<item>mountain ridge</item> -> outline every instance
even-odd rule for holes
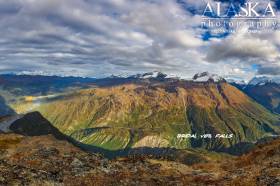
[[[20,185],[85,185],[92,185],[93,183],[99,185],[129,185],[133,184],[137,185],[141,184],[146,185],[188,185],[190,182],[193,185],[209,185],[209,183],[216,185],[271,185],[280,183],[279,176],[279,162],[280,138],[276,139],[257,146],[246,154],[242,156],[233,158],[234,157],[223,155],[215,158],[211,154],[205,161],[194,154],[189,154],[184,158],[189,160],[193,159],[195,163],[190,165],[182,163],[174,159],[170,159],[154,158],[150,156],[135,156],[123,157],[109,160],[99,155],[85,152],[66,141],[57,139],[50,135],[30,136],[26,136],[10,133],[8,134],[0,134],[0,148],[1,152],[0,161],[0,175],[1,173],[0,185],[7,185],[11,184]],[[203,151],[200,155],[202,157]]]
[[[149,145],[149,139],[158,140],[158,147],[175,147],[179,148],[190,147],[204,147],[210,149],[219,149],[224,145],[228,146],[245,140],[254,141],[266,134],[274,134],[278,129],[279,117],[270,113],[237,89],[224,82],[217,83],[205,82],[200,83],[194,82],[177,82],[177,84],[164,82],[152,84],[149,86],[137,84],[126,84],[110,87],[97,88],[80,91],[62,100],[48,103],[40,106],[39,111],[57,127],[64,132],[69,135],[78,130],[90,128],[100,128],[98,132],[90,132],[85,135],[83,139],[78,139],[90,144],[99,145],[108,149],[115,148],[123,149],[127,148],[133,139],[133,145],[137,147],[136,142],[145,141],[142,145]],[[218,140],[216,139],[208,140],[192,140],[176,139],[177,133],[196,133],[200,134],[211,133],[235,133],[235,139]],[[134,138],[131,134],[130,129],[135,131]],[[62,110],[69,110],[64,114]]]
[[[202,73],[197,75],[197,77],[207,77],[205,81],[200,81],[184,80],[168,78],[164,75],[158,77],[148,73],[148,78],[108,78],[91,82],[83,89],[73,89],[62,94],[47,96],[39,96],[27,97],[15,104],[11,104],[12,108],[19,113],[26,113],[32,111],[38,111],[61,131],[66,135],[73,136],[78,140],[87,144],[110,150],[119,150],[128,148],[149,146],[161,148],[177,148],[200,147],[212,150],[217,150],[229,147],[243,141],[250,142],[255,141],[267,135],[272,135],[278,132],[279,115],[272,114],[240,91],[222,79],[217,78],[222,81],[209,80],[208,77],[214,77],[209,73]],[[199,135],[210,133],[214,135],[219,134],[234,134],[234,139],[177,139],[177,135],[183,133],[196,133]]]

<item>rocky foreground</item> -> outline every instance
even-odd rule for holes
[[[219,162],[210,161],[206,163],[197,164],[189,166],[184,164],[172,161],[150,159],[142,157],[133,157],[110,160],[104,158],[99,155],[87,153],[74,146],[69,142],[57,139],[51,135],[35,136],[31,137],[11,133],[7,134],[1,133],[0,138],[0,185],[103,185],[280,185],[280,139],[275,140],[267,144],[258,146],[256,149],[247,154],[237,158],[222,160]]]

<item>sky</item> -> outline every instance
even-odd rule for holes
[[[208,2],[215,6],[214,0],[82,0],[0,0],[0,73],[21,73],[78,76],[95,77],[104,77],[112,75],[129,75],[153,71],[159,71],[184,78],[192,77],[196,73],[206,71],[231,78],[248,80],[255,76],[280,76],[280,29],[273,29],[268,32],[262,31],[258,28],[253,32],[248,32],[252,29],[245,24],[237,28],[233,28],[234,32],[215,33],[214,29],[207,26],[201,26],[204,20],[203,13]],[[270,1],[276,15],[274,21],[279,22],[279,1]],[[222,9],[230,6],[229,1],[223,0],[221,4]],[[233,16],[228,18],[233,22],[247,22],[247,19],[236,20]],[[256,8],[260,13],[266,8],[265,3]],[[245,6],[246,0],[242,0],[241,6]],[[226,25],[221,28],[228,29]]]

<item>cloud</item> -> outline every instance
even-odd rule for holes
[[[215,63],[220,62],[229,63],[234,60],[238,65],[242,64],[253,65],[257,65],[259,69],[257,72],[263,74],[267,74],[274,75],[279,72],[280,67],[278,62],[280,58],[278,43],[278,32],[272,33],[261,33],[263,32],[255,33],[251,33],[247,26],[242,28],[242,29],[226,38],[222,39],[213,40],[209,43],[208,50],[206,57],[207,61]]]
[[[270,65],[266,66],[264,65],[259,67],[258,72],[258,74],[263,75],[278,75],[279,77],[280,71],[280,66],[279,64],[277,65]]]
[[[278,51],[276,47],[268,40],[259,38],[249,33],[247,27],[234,34],[225,39],[217,40],[218,41],[213,41],[209,47],[209,50],[207,54],[207,59],[212,62],[219,61],[227,59],[233,59],[248,60],[252,59],[263,60],[267,60],[272,61],[279,57]]]
[[[28,70],[32,69],[43,70],[51,70],[56,68],[67,69],[74,65],[76,69],[82,72],[85,64],[93,71],[87,71],[85,75],[99,75],[111,73],[121,73],[126,66],[126,71],[144,70],[148,70],[148,67],[159,67],[169,69],[175,64],[170,61],[178,55],[174,52],[186,53],[196,47],[199,47],[204,44],[200,37],[200,32],[196,32],[192,27],[199,24],[198,17],[187,13],[174,1],[133,1],[117,0],[101,1],[51,0],[33,1],[35,0],[14,0],[8,3],[0,2],[4,10],[0,13],[8,12],[0,20],[1,27],[0,32],[2,36],[0,50],[0,54],[3,58],[2,63],[10,67],[6,70]],[[185,59],[181,59],[181,61],[188,63]],[[104,70],[98,71],[94,69],[102,69]],[[98,66],[103,68],[96,68]]]
[[[245,76],[242,72],[249,69],[250,64],[256,63],[266,67],[265,62],[273,65],[278,57],[279,38],[270,45],[272,38],[277,36],[258,36],[243,34],[233,34],[228,37],[215,40],[204,41],[202,35],[208,30],[200,29],[201,15],[198,10],[205,6],[205,1],[183,0],[170,0],[166,1],[150,0],[137,0],[133,1],[127,0],[95,0],[91,1],[85,0],[12,0],[6,1],[0,0],[0,37],[0,72],[23,71],[44,71],[53,74],[58,74],[92,76],[105,76],[113,74],[131,74],[148,71],[158,70],[186,77],[203,70],[221,74],[230,73],[236,75]],[[233,60],[248,61],[242,66]],[[240,72],[233,71],[236,65],[240,66]]]

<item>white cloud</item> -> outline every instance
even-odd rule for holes
[[[86,76],[103,76],[114,74],[134,73],[155,70],[159,70],[186,77],[205,70],[220,74],[231,73],[236,75],[245,76],[242,72],[248,70],[250,65],[257,60],[262,61],[257,63],[264,66],[266,62],[273,66],[278,58],[279,34],[257,36],[237,33],[225,38],[214,40],[204,41],[201,37],[205,30],[200,29],[201,19],[200,14],[195,15],[188,8],[199,10],[205,5],[205,1],[183,0],[181,4],[173,0],[162,1],[156,0],[94,0],[90,1],[80,0],[14,0],[7,1],[0,0],[0,32],[1,36],[0,41],[1,72],[28,70],[35,71],[47,71],[57,73],[82,74]],[[249,61],[239,70],[234,70],[238,64],[232,59]]]
[[[230,58],[240,59],[245,60],[256,59],[273,61],[280,56],[277,49],[272,42],[266,39],[263,39],[256,37],[256,34],[250,34],[247,28],[245,28],[225,39],[222,39],[218,41],[213,41],[209,48],[209,51],[207,57],[208,61],[217,61],[224,60]]]
[[[209,48],[207,53],[206,60],[212,62],[223,62],[228,63],[231,61],[236,61],[237,65],[242,64],[255,65],[259,65],[260,68],[259,73],[263,73],[265,72],[262,69],[263,67],[270,66],[274,68],[278,68],[280,67],[278,62],[280,57],[279,48],[275,45],[277,37],[277,32],[272,34],[262,33],[254,34],[249,31],[247,27],[244,27],[237,32],[224,39],[214,40],[209,44]],[[266,70],[265,73],[269,74],[270,74],[269,70]],[[271,74],[275,74],[275,72],[271,71]]]

